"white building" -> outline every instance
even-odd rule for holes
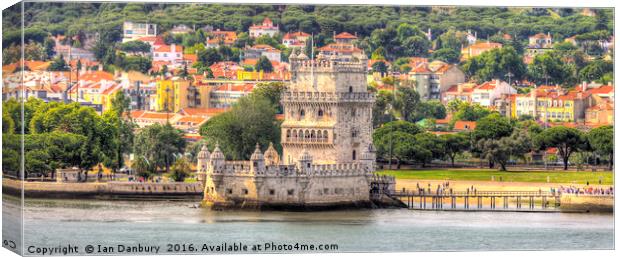
[[[477,103],[482,106],[488,107],[493,105],[495,99],[499,98],[503,95],[509,95],[516,94],[517,90],[515,89],[507,83],[499,80],[494,80],[492,81],[488,81],[474,88],[472,94],[471,98],[473,103]]]
[[[250,37],[256,38],[264,35],[268,35],[272,38],[275,34],[279,33],[279,28],[276,24],[275,26],[272,21],[267,17],[266,17],[260,25],[256,24],[253,24],[253,25],[249,27],[249,33]]]
[[[157,36],[157,25],[150,23],[134,23],[126,20],[123,24],[123,36],[122,43],[138,39],[139,38],[151,36]]]
[[[181,64],[183,61],[183,47],[173,44],[171,45],[166,45],[160,46],[153,51],[153,62],[167,62],[173,65]]]

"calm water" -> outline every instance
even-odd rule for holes
[[[455,251],[462,250],[605,249],[613,249],[613,216],[608,214],[518,213],[413,211],[409,210],[374,210],[318,212],[271,212],[215,211],[190,207],[194,202],[131,202],[117,201],[28,199],[25,208],[25,246],[43,246],[52,247],[69,243],[83,247],[88,244],[119,245],[159,245],[163,254],[167,243],[177,244],[212,245],[237,242],[249,245],[269,243],[338,244],[338,251]]]

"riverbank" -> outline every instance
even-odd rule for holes
[[[602,185],[613,185],[614,181],[613,172],[603,171],[591,172],[593,171],[556,171],[534,170],[522,170],[500,171],[493,169],[454,169],[445,169],[387,170],[378,171],[377,174],[393,176],[397,179],[436,180],[461,181],[476,181],[476,183],[481,181],[496,182],[516,182],[539,183],[550,183],[575,184],[599,184],[599,180]]]
[[[18,180],[3,178],[2,185],[2,189],[3,193],[17,196],[21,196],[22,184],[25,197],[42,198],[79,199],[83,198],[114,199],[130,200],[135,199],[202,199],[202,183],[167,182],[163,183],[147,182],[109,182],[99,183],[95,182],[83,183],[34,182],[23,182]]]

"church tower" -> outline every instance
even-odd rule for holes
[[[285,120],[282,125],[281,136],[281,141],[283,148],[282,162],[286,164],[295,164],[305,150],[313,159],[313,163],[322,164],[347,163],[361,162],[362,153],[372,144],[372,106],[375,99],[373,94],[368,92],[366,78],[368,60],[364,53],[357,53],[346,58],[338,55],[326,56],[320,53],[314,61],[302,52],[298,56],[293,52],[289,58],[291,65],[291,82],[284,93],[281,100],[284,107]]]

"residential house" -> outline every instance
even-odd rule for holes
[[[177,77],[169,79],[158,79],[156,82],[156,88],[157,102],[156,111],[178,112],[181,109],[189,106],[188,88],[189,88],[191,81],[182,79]]]
[[[157,34],[157,25],[152,23],[136,23],[129,21],[125,21],[123,24],[123,36],[122,43],[138,39],[143,37],[156,36]]]
[[[422,63],[416,67],[412,67],[412,69],[409,73],[409,80],[415,82],[416,91],[420,94],[420,98],[424,100],[436,99],[440,101],[442,93],[449,89],[451,87],[465,81],[465,73],[459,69],[458,66],[439,61],[434,61],[429,63]]]
[[[475,43],[466,47],[461,50],[461,60],[463,61],[479,55],[485,52],[490,50],[502,48],[503,45],[501,43],[497,43],[488,41],[486,42],[481,42]]]
[[[270,61],[281,62],[281,51],[269,45],[261,44],[260,44],[250,47],[246,47],[243,51],[243,58],[241,59],[254,59],[258,60],[262,56],[263,56],[267,57]]]
[[[353,43],[357,38],[357,37],[347,32],[343,32],[334,36],[335,43],[328,44],[318,49],[318,55],[327,56],[325,57],[333,58],[330,56],[336,56],[335,58],[340,61],[348,61],[354,58],[361,58],[361,55],[365,55],[363,51],[355,46]]]
[[[267,17],[265,17],[262,23],[263,24],[253,24],[253,25],[249,27],[249,36],[253,38],[256,38],[264,35],[268,35],[271,37],[275,36],[275,34],[279,33],[279,29],[278,25],[274,25],[272,21],[272,20]]]
[[[540,33],[529,37],[529,45],[525,48],[524,61],[527,65],[532,62],[535,56],[542,54],[553,49],[553,41],[552,37],[549,32],[548,34]]]
[[[586,124],[614,125],[614,104],[611,102],[602,102],[586,109],[585,120]]]
[[[460,132],[466,132],[475,130],[477,123],[474,121],[466,121],[458,120],[460,121],[456,121],[454,125],[453,131]]]
[[[495,100],[501,98],[502,95],[512,95],[517,93],[517,90],[504,81],[496,80],[488,81],[476,86],[473,90],[471,94],[471,101],[485,107],[489,107],[494,106]]]
[[[157,47],[153,52],[153,62],[165,62],[172,66],[179,65],[183,63],[183,47],[175,44],[170,45],[165,45]]]
[[[175,25],[169,32],[174,35],[181,34],[186,34],[194,31],[194,29],[184,24],[179,24],[181,25]]]
[[[205,47],[208,48],[215,48],[220,46],[221,45],[231,46],[235,43],[237,39],[237,35],[235,31],[223,31],[219,29],[216,30],[209,33],[209,37],[207,37],[207,41]]]
[[[252,91],[255,85],[254,83],[237,84],[229,83],[225,83],[218,86],[211,91],[210,100],[210,108],[228,108],[238,101],[239,98],[249,95]]]
[[[310,38],[310,34],[299,31],[300,32],[287,33],[283,36],[282,40],[282,44],[286,46],[288,48],[296,47],[297,48],[305,48],[306,44],[306,41]]]

